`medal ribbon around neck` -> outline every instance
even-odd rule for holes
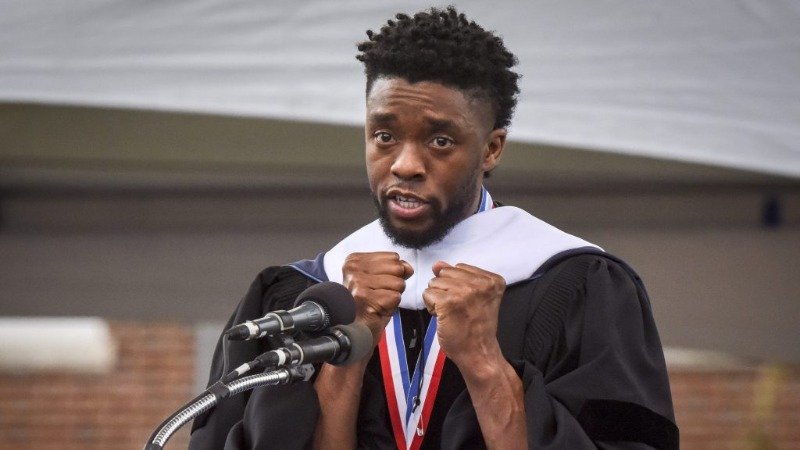
[[[388,323],[380,340],[378,346],[385,391],[393,432],[398,449],[403,450],[416,450],[420,448],[437,394],[446,355],[441,351],[436,333],[437,325],[436,317],[432,317],[425,334],[421,351],[416,362],[413,374],[409,377],[409,371],[404,344],[401,319],[399,311],[395,311]],[[481,200],[477,213],[493,208],[493,201],[487,190],[481,188]]]

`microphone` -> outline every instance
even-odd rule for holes
[[[349,291],[340,284],[328,281],[313,285],[302,292],[297,298],[295,302],[296,307],[288,311],[284,310],[273,311],[258,319],[250,320],[232,327],[225,332],[229,339],[236,340],[249,340],[291,330],[312,331],[319,331],[331,326],[351,323],[355,318],[355,302]]]
[[[265,368],[267,370],[272,370],[279,367],[328,362],[334,365],[347,365],[366,356],[372,349],[373,338],[369,328],[362,324],[354,322],[348,325],[338,325],[325,330],[321,335],[261,354],[253,360],[236,370],[238,373],[242,368],[245,372],[255,369]]]

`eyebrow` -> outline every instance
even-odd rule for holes
[[[426,118],[425,119],[429,132],[453,132],[459,128],[456,125],[455,121],[448,119]],[[376,112],[368,116],[368,122],[375,126],[384,126],[393,124],[397,119],[397,115],[393,113],[386,113]]]
[[[383,125],[390,124],[396,121],[396,115],[391,113],[373,113],[368,116],[368,121],[377,125]]]
[[[425,118],[432,132],[445,131],[451,132],[457,128],[455,122],[451,120],[447,119],[441,119]]]

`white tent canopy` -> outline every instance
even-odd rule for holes
[[[522,94],[511,132],[514,140],[611,151],[744,169],[800,177],[800,8],[797,0],[673,0],[668,2],[573,0],[487,2],[475,1],[451,2],[487,28],[497,30],[520,60]],[[431,6],[426,2],[302,1],[293,3],[256,1],[182,0],[154,2],[111,0],[50,1],[46,0],[0,0],[0,101],[88,105],[255,116],[354,125],[363,121],[363,78],[354,43],[363,39],[366,28],[378,29],[394,12],[413,12]]]

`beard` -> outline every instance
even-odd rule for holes
[[[384,231],[394,244],[411,249],[420,249],[441,241],[455,225],[469,215],[469,209],[473,202],[475,194],[473,192],[474,180],[467,180],[458,187],[448,207],[444,209],[438,199],[431,199],[428,204],[432,215],[432,225],[426,229],[419,231],[406,230],[394,226],[390,220],[387,202],[381,203],[374,191],[372,197],[379,216],[379,221]]]

